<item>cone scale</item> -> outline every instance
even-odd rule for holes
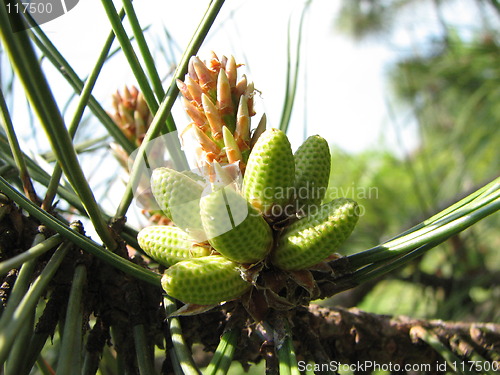
[[[141,230],[138,235],[138,242],[140,246],[146,254],[159,263],[165,266],[170,266],[183,260],[210,255],[211,251],[209,247],[198,244],[185,232],[178,227],[170,226],[150,226]]]
[[[270,227],[257,210],[250,205],[241,195],[230,187],[226,187],[201,198],[200,208],[203,226],[209,242],[220,254],[233,261],[241,263],[255,263],[264,259],[272,244],[272,233]]]
[[[273,128],[264,132],[256,143],[250,155],[246,169],[243,182],[243,196],[257,209],[267,216],[273,215],[278,216],[282,213],[282,208],[291,200],[293,189],[295,168],[293,156],[290,143],[284,132]]]
[[[233,57],[219,59],[214,53],[211,59],[205,62],[196,57],[191,58],[184,82],[177,81],[190,122],[181,134],[182,142],[194,148],[198,173],[180,172],[167,168],[157,168],[151,176],[151,190],[159,206],[175,226],[151,227],[143,229],[138,236],[139,245],[152,258],[167,268],[162,278],[162,287],[171,296],[187,304],[211,305],[239,298],[251,288],[250,278],[258,285],[268,288],[269,270],[300,284],[297,274],[289,271],[306,270],[319,263],[339,248],[351,233],[358,219],[356,202],[342,198],[322,205],[329,179],[331,158],[327,141],[317,135],[308,138],[293,155],[289,140],[283,131],[273,128],[266,130],[266,118],[264,114],[256,129],[252,130],[251,117],[255,115],[254,104],[255,87],[244,74],[238,79],[238,66]],[[122,110],[124,121],[130,121],[129,113]]]
[[[276,266],[284,270],[295,270],[306,269],[320,262],[337,250],[342,243],[349,237],[357,222],[358,218],[357,205],[354,201],[344,198],[340,198],[321,206],[315,213],[303,218],[292,224],[281,234],[277,247],[272,255],[271,262]]]
[[[294,154],[295,168],[295,178],[294,193],[296,198],[295,204],[297,211],[301,211],[306,214],[312,209],[316,209],[321,203],[325,195],[328,184],[331,164],[331,158],[328,144],[325,139],[317,135],[308,138],[298,149]]]
[[[241,277],[239,268],[237,264],[221,256],[214,255],[206,257],[197,258],[180,262],[167,269],[163,275],[161,282],[163,288],[167,294],[185,303],[189,303],[203,305],[211,305],[238,298],[250,288],[251,284],[246,281]]]

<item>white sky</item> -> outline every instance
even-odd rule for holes
[[[303,137],[303,125],[307,124],[307,135],[320,134],[330,142],[348,151],[360,151],[368,147],[376,147],[380,141],[380,135],[387,120],[385,110],[384,65],[395,55],[388,48],[366,43],[355,45],[333,29],[333,23],[339,1],[317,0],[312,2],[305,24],[302,55],[300,85],[289,133],[294,148],[298,147]],[[234,55],[238,62],[244,62],[247,75],[262,93],[261,102],[268,118],[268,126],[277,127],[280,119],[285,88],[287,22],[292,15],[295,37],[303,1],[293,0],[228,0],[199,54],[202,59],[209,56],[211,49],[218,54]],[[67,14],[44,25],[44,30],[82,77],[88,73],[94,64],[109,30],[108,22],[99,0],[84,0]],[[142,26],[152,25],[150,36],[157,30],[160,34],[164,24],[180,48],[186,45],[206,8],[207,0],[173,1],[138,0],[134,2]],[[106,67],[98,83],[95,94],[109,109],[110,103],[110,94],[125,84],[133,84],[135,80],[122,56],[118,56]],[[182,116],[176,118],[179,127],[184,126],[188,121]],[[160,75],[164,75],[169,68],[159,62]],[[162,61],[160,53],[150,43],[154,54]]]
[[[308,126],[306,135],[320,134],[333,144],[347,151],[358,152],[368,148],[388,147],[400,153],[409,150],[417,145],[415,128],[410,118],[405,116],[397,120],[405,148],[399,146],[391,118],[387,115],[387,101],[391,102],[385,74],[392,63],[405,53],[418,53],[422,46],[417,44],[439,32],[439,25],[432,7],[420,7],[406,12],[392,36],[382,41],[374,41],[355,44],[335,30],[333,25],[341,0],[313,0],[307,15],[304,30],[299,90],[289,132],[293,147],[298,147],[304,138],[304,125]],[[220,55],[234,55],[237,61],[245,63],[245,67],[241,69],[262,93],[260,103],[268,118],[268,127],[278,127],[285,90],[287,22],[291,16],[295,37],[304,0],[227,0],[198,56],[208,59],[211,49]],[[100,0],[82,0],[69,13],[43,25],[43,29],[81,77],[85,77],[93,67],[109,31],[110,26]],[[187,44],[206,9],[209,0],[176,1],[172,0],[136,0],[134,4],[142,26],[152,25],[147,36],[161,76],[166,76],[172,67],[167,65],[157,46],[158,40],[165,41],[163,26],[167,29],[178,47],[175,60],[179,59],[181,51]],[[99,79],[94,94],[106,109],[111,109],[111,93],[136,82],[122,54],[107,63]],[[468,1],[457,0],[449,5],[453,19],[447,22],[473,25],[478,16]],[[45,61],[46,72],[62,108],[72,93],[71,89],[49,63]],[[182,115],[175,118],[180,129],[187,124],[188,119]],[[258,122],[259,112],[253,123]]]
[[[402,26],[385,42],[364,42],[356,45],[333,28],[334,19],[340,4],[340,0],[314,0],[307,15],[304,30],[299,90],[288,134],[295,150],[304,138],[304,124],[308,125],[306,135],[320,134],[331,144],[350,152],[358,152],[370,148],[390,148],[402,156],[418,144],[414,123],[405,113],[397,119],[403,142],[402,148],[387,112],[386,101],[391,101],[385,75],[392,62],[405,53],[418,51],[417,41],[439,30],[434,14],[410,11]],[[290,17],[296,33],[304,0],[227,0],[199,54],[202,59],[209,57],[211,49],[219,55],[234,55],[237,61],[245,64],[242,70],[262,93],[260,104],[268,118],[268,127],[278,127],[285,89],[287,24]],[[43,25],[45,32],[82,78],[89,74],[110,31],[108,21],[100,0],[81,0],[77,6],[64,16]],[[142,26],[152,25],[147,36],[161,76],[166,76],[173,66],[167,66],[154,41],[166,40],[161,31],[165,25],[178,47],[175,51],[177,61],[206,9],[208,0],[175,1],[171,0],[135,0],[134,4]],[[111,110],[111,94],[125,85],[135,84],[135,79],[121,53],[107,63],[98,81],[94,94],[106,110]],[[45,71],[62,109],[73,91],[48,62],[44,62]],[[474,13],[457,0],[452,14],[463,22],[474,23]],[[14,124],[26,123],[26,113],[21,100],[13,109]],[[188,123],[187,117],[179,110],[173,113],[180,129]],[[94,179],[92,185],[96,185],[96,163],[92,163],[85,172]],[[123,184],[118,180],[113,186],[113,196],[119,197]],[[92,119],[96,135],[104,133],[104,128]],[[112,213],[116,208],[116,202],[102,202]],[[112,190],[107,184],[96,188],[97,197],[100,190]],[[73,113],[69,110],[66,117],[68,122]],[[258,112],[254,125],[261,118]],[[38,143],[44,137],[35,137]]]

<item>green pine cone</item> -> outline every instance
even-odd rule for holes
[[[317,209],[320,205],[325,195],[329,180],[331,162],[331,158],[328,144],[326,140],[318,135],[315,135],[308,138],[297,150],[294,155],[295,163],[295,187],[294,191],[296,198],[295,204],[297,211],[302,210],[306,215],[310,208]]]
[[[200,257],[210,255],[211,250],[206,246],[199,245],[189,237],[189,235],[179,228],[172,226],[151,226],[142,229],[139,233],[137,238],[140,246],[146,254],[159,263],[165,266],[170,266],[174,264],[187,259]]]
[[[237,192],[230,187],[227,187],[202,197],[200,204],[201,218],[208,240],[215,250],[230,260],[241,263],[255,263],[263,259],[267,254],[272,244],[273,239],[270,227],[261,215],[259,211],[252,206]]]
[[[295,270],[306,269],[322,261],[334,252],[350,235],[358,220],[358,216],[357,203],[352,200],[345,198],[339,198],[323,205],[319,207],[317,211],[297,221],[284,230],[278,242],[278,245],[272,256],[272,263],[283,270]]]
[[[151,179],[151,186],[152,192],[159,206],[167,217],[173,221],[178,227],[190,234],[192,238],[203,242],[206,238],[203,233],[202,225],[199,210],[199,203],[203,190],[203,186],[184,174],[169,168],[158,168],[153,171]]]
[[[293,191],[295,168],[293,155],[289,141],[286,135],[283,131],[276,129],[268,129],[261,135],[253,148],[249,157],[243,181],[243,196],[255,207],[267,216],[279,216],[283,213],[281,209],[289,202],[293,195]],[[272,210],[275,205],[279,209]]]
[[[189,303],[203,305],[217,304],[221,302],[231,300],[239,297],[247,291],[252,285],[242,278],[238,265],[222,256],[216,255],[204,257],[196,258],[177,263],[166,270],[162,277],[161,282],[163,288],[167,294],[185,303]]]

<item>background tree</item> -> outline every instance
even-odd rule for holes
[[[381,364],[434,364],[425,372],[440,373],[435,363],[456,364],[458,373],[491,373],[500,358],[498,314],[498,215],[489,216],[500,208],[498,172],[498,36],[493,26],[498,23],[498,2],[472,2],[488,20],[471,38],[447,27],[445,2],[377,1],[348,1],[340,14],[345,25],[348,20],[357,38],[384,30],[387,36],[404,10],[432,6],[444,32],[421,56],[406,56],[390,71],[394,96],[387,97],[393,108],[395,125],[409,114],[418,122],[419,146],[402,157],[386,150],[370,150],[355,156],[334,148],[329,198],[352,196],[362,205],[365,214],[348,245],[349,255],[331,261],[322,269],[313,272],[295,291],[299,297],[319,296],[325,305],[296,306],[286,311],[273,308],[266,321],[255,323],[237,300],[199,315],[165,318],[180,307],[159,288],[159,268],[144,255],[137,243],[137,229],[125,222],[135,193],[131,182],[106,211],[86,175],[96,165],[84,157],[107,152],[101,137],[82,143],[72,141],[86,108],[101,122],[106,136],[113,139],[115,151],[126,158],[139,145],[177,128],[171,111],[178,94],[175,78],[184,79],[190,57],[195,55],[221,9],[223,1],[212,1],[173,73],[164,85],[157,70],[131,1],[122,2],[135,39],[133,43],[112,3],[102,2],[113,29],[87,79],[82,81],[40,28],[13,33],[9,23],[16,17],[0,7],[1,50],[11,65],[1,71],[13,80],[2,80],[0,101],[2,117],[0,199],[0,315],[0,373],[29,374],[37,366],[40,373],[127,374],[180,373],[193,374],[206,365],[204,372],[210,374],[240,371],[234,360],[250,366],[256,372],[297,374],[299,367],[297,360],[313,364],[375,362]],[[94,84],[107,60],[115,37],[137,80],[139,90],[115,96],[117,115],[113,119],[93,96]],[[34,157],[21,145],[16,133],[24,124],[12,123],[13,98],[10,90],[18,79],[28,100],[34,135],[44,129],[51,151]],[[46,67],[38,62],[41,54],[65,77],[79,98],[75,108],[65,108],[71,115],[66,127],[50,81],[45,78]],[[292,113],[297,77],[289,60],[288,88],[281,127],[286,130]],[[125,117],[133,116],[134,128],[121,126]],[[412,318],[383,316],[376,313],[407,314]],[[87,226],[96,230],[91,239],[84,234]],[[468,360],[480,361],[482,368],[468,366]],[[115,187],[105,180],[101,188],[108,191]],[[85,227],[73,218],[88,217]],[[130,180],[137,178],[137,168],[131,168]],[[341,308],[359,306],[367,311]],[[372,373],[370,368],[355,373]],[[321,369],[334,374],[334,368]]]
[[[381,37],[387,41],[398,26],[398,15],[404,19],[405,12],[425,9],[434,11],[443,31],[432,39],[415,40],[417,53],[402,57],[390,70],[389,77],[393,91],[390,97],[393,124],[397,134],[403,133],[403,121],[413,117],[418,127],[419,146],[405,155],[403,159],[380,152],[370,152],[364,157],[351,158],[338,152],[338,163],[345,183],[362,180],[361,186],[379,186],[377,199],[366,200],[368,214],[360,225],[366,225],[366,234],[373,233],[379,236],[378,241],[394,232],[395,227],[408,227],[408,218],[417,219],[433,213],[437,207],[443,207],[498,174],[499,115],[495,105],[498,101],[500,77],[498,67],[498,3],[469,1],[467,7],[479,9],[483,22],[475,24],[472,31],[447,24],[448,12],[452,10],[454,1],[424,2],[400,1],[389,2],[367,1],[345,2],[337,20],[340,28],[357,39]],[[360,306],[380,312],[398,311],[432,317],[473,320],[478,316],[495,322],[498,318],[490,299],[483,294],[483,300],[479,295],[487,290],[496,295],[498,290],[495,228],[499,220],[493,217],[473,229],[455,237],[405,270],[393,281],[385,280]],[[396,299],[385,291],[392,285],[395,289]],[[484,285],[478,275],[485,275]],[[357,292],[358,299],[365,296]],[[390,207],[398,207],[397,213]]]

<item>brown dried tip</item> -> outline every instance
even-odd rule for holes
[[[115,111],[118,112],[118,108],[119,104],[121,101],[121,96],[118,90],[117,89],[116,93],[112,94],[112,104]]]
[[[211,50],[211,59],[210,59],[208,64],[208,68],[214,72],[218,72],[218,71],[222,66],[222,69],[225,65],[224,59],[225,57],[224,55],[220,60],[213,50],[212,52]]]
[[[140,113],[139,114],[144,118],[142,119],[147,119],[150,115],[151,113],[148,106],[142,93],[139,92],[137,96],[136,103],[136,107],[135,111]]]
[[[223,129],[223,135],[225,147],[225,150],[229,163],[234,163],[242,160],[242,155],[239,147],[236,141],[231,132],[228,128],[224,126]]]
[[[198,82],[198,77],[194,68],[194,62],[195,56],[192,56],[189,61],[188,66],[188,75],[193,81]]]
[[[180,79],[176,79],[176,83],[179,90],[183,97],[190,101],[194,100],[190,93],[186,84],[182,81]],[[188,78],[190,77],[185,77]]]
[[[122,123],[122,125],[132,125],[134,122],[134,120],[131,113],[130,114],[130,109],[126,106],[124,102],[118,104],[118,112],[120,116]]]
[[[125,86],[121,93],[118,90],[113,96],[113,105],[116,111],[112,116],[117,125],[128,139],[132,141],[138,146],[140,145],[148,128],[152,120],[152,116],[143,95],[138,90],[135,86],[127,87]]]
[[[230,56],[225,65],[225,69],[228,79],[230,86],[231,87],[235,87],[237,82],[237,66],[235,60],[233,56]]]
[[[253,116],[256,114],[254,110],[254,97],[255,91],[254,84],[255,83],[252,82],[248,83],[248,84],[244,94],[248,99],[248,104],[247,102],[249,116]]]
[[[219,68],[221,68],[225,70],[226,70],[227,60],[228,60],[226,56],[223,55],[219,62]]]
[[[203,113],[187,99],[183,98],[184,103],[184,107],[188,115],[196,124],[196,125],[205,130],[206,119]]]
[[[253,101],[255,93],[254,83],[249,83],[245,74],[238,80],[238,65],[233,56],[219,58],[213,51],[210,58],[204,62],[194,55],[190,60],[187,74],[183,83],[179,81],[177,83],[184,100],[186,111],[193,121],[192,126],[198,128],[192,130],[196,140],[198,153],[197,154],[199,164],[203,165],[212,161],[236,163],[243,173],[244,167],[243,161],[247,159],[250,148],[265,128],[265,118],[259,129],[251,137],[251,117],[255,114]]]
[[[131,87],[130,85],[130,91],[131,95],[133,98],[137,98],[137,97],[139,93],[139,91],[136,86],[132,85]]]
[[[257,127],[254,131],[251,138],[250,147],[253,148],[258,139],[262,133],[266,130],[267,118],[265,114],[263,114],[261,119]]]
[[[203,91],[199,85],[198,83],[197,83],[188,76],[186,78],[186,84],[190,95],[193,99],[198,107],[201,107],[202,103],[201,98]]]
[[[194,56],[193,61],[193,66],[197,76],[198,76],[198,82],[202,89],[207,92],[214,88],[215,88],[216,84],[215,80],[214,73],[209,70],[208,68],[198,57]]]
[[[202,94],[202,102],[204,113],[208,120],[212,133],[213,139],[218,140],[222,138],[222,129],[223,123],[220,115],[215,105],[212,101],[206,94]]]
[[[218,107],[220,111],[221,115],[229,114],[233,112],[233,108],[230,85],[225,71],[222,68],[219,73],[217,84],[217,95]]]
[[[109,145],[112,153],[124,169],[128,170],[128,164],[129,156],[127,152],[119,145],[113,142],[112,141]]]
[[[220,153],[220,148],[216,145],[214,141],[209,138],[203,131],[196,126],[192,127],[193,130],[197,140],[205,152],[210,153],[217,155]]]
[[[132,98],[132,96],[127,86],[124,86],[123,92],[122,99],[123,102],[129,104]]]
[[[247,81],[246,75],[242,75],[241,79],[238,82],[235,87],[234,93],[236,97],[243,96],[246,91],[248,82]]]
[[[234,136],[239,146],[246,145],[247,147],[250,140],[250,118],[248,110],[247,102],[247,98],[241,95],[240,100],[238,107],[236,122],[236,127]]]
[[[214,51],[211,51],[211,61],[218,61],[220,60],[217,55]]]
[[[135,134],[135,136],[138,142],[141,143],[144,138],[145,134],[147,130],[147,126],[142,116],[139,111],[134,111]]]

